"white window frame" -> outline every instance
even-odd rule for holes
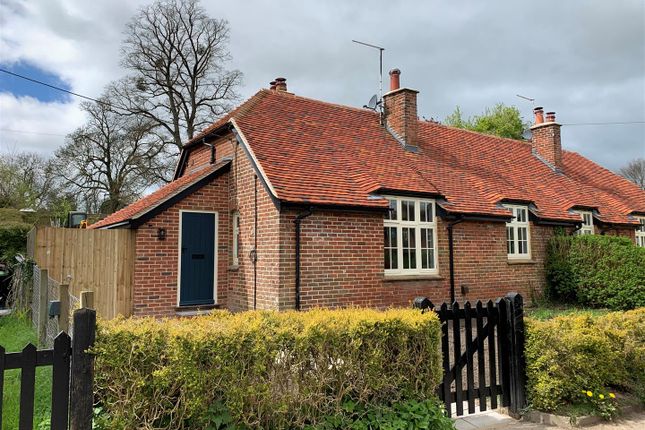
[[[577,235],[591,235],[595,234],[595,231],[593,221],[593,213],[590,211],[573,211],[581,216],[582,223],[582,227],[574,233]]]
[[[398,196],[383,196],[390,201],[396,201],[397,220],[390,220],[388,215],[384,220],[384,228],[396,228],[397,242],[396,246],[397,256],[397,269],[384,269],[385,276],[418,275],[436,275],[439,273],[438,260],[437,225],[436,205],[435,200]],[[412,269],[403,269],[403,236],[402,232],[403,228],[413,228],[415,233],[415,244],[416,268]],[[422,268],[421,229],[432,229],[432,248],[426,248],[432,250],[432,268]],[[402,201],[409,202],[414,202],[414,221],[406,221],[402,220]],[[420,222],[420,211],[421,203],[429,203],[432,210],[432,221]],[[383,255],[383,265],[385,262],[385,255]],[[382,248],[385,250],[385,241]]]
[[[637,246],[641,247],[645,247],[645,217],[637,217],[636,219],[640,222],[640,226],[636,228],[635,237]]]
[[[511,210],[513,217],[510,222],[506,222],[506,237],[507,257],[511,260],[527,260],[531,259],[531,231],[529,219],[529,210],[527,205],[520,205],[504,204],[503,206],[508,209]],[[526,230],[526,253],[520,253],[520,232],[524,227]],[[508,229],[511,229],[513,233],[513,253],[508,253],[508,241],[509,243]],[[524,210],[524,221],[519,221],[518,212],[519,210]]]
[[[231,216],[232,234],[232,249],[231,247],[232,255],[232,266],[239,266],[239,244],[240,230],[239,225],[240,219],[240,215],[238,211],[234,211]]]

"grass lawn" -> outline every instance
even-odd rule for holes
[[[541,305],[534,307],[526,307],[525,312],[526,316],[539,320],[548,320],[560,316],[583,314],[591,314],[594,316],[603,316],[611,311],[607,309],[598,309],[579,307],[568,305],[547,304],[545,305]]]
[[[28,318],[14,315],[0,316],[0,343],[7,352],[18,352],[29,343],[37,344],[37,337]],[[2,427],[4,429],[18,429],[20,387],[20,369],[5,371],[4,385]],[[51,384],[52,370],[51,366],[37,367],[36,376],[34,415],[34,428],[38,428],[38,424],[49,418],[51,401]]]

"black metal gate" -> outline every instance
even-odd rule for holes
[[[438,395],[445,404],[449,415],[464,415],[464,405],[469,413],[507,406],[510,413],[516,415],[525,405],[525,379],[523,300],[519,293],[510,293],[505,297],[483,304],[480,300],[473,306],[468,302],[464,303],[463,308],[456,302],[451,306],[445,303],[437,310],[430,302],[416,299],[415,306],[427,309],[433,309],[438,315],[442,324],[441,346],[442,350],[443,380],[438,389]]]

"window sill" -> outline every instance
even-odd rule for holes
[[[238,271],[239,269],[239,265],[230,265],[228,268],[229,271]]]
[[[412,281],[433,280],[442,280],[445,278],[440,275],[435,275],[419,274],[417,275],[384,275],[383,279],[385,282],[400,281]]]
[[[507,262],[508,265],[519,265],[532,264],[536,264],[537,262],[536,260],[532,259],[508,259]]]
[[[216,304],[213,305],[189,306],[179,306],[175,308],[175,314],[178,316],[194,316],[205,315],[210,314],[213,310],[221,308]]]

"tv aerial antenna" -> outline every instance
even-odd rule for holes
[[[372,44],[356,40],[352,40],[352,42],[375,49],[379,49],[379,89],[378,100],[376,94],[371,98],[368,105],[363,106],[376,111],[377,106],[380,106],[382,102],[383,82],[383,52],[385,48]]]
[[[531,102],[535,108],[535,98],[532,98],[518,94],[515,95],[520,98]]]
[[[522,132],[522,136],[523,138],[528,141],[532,139],[532,132],[530,128],[527,129]],[[533,98],[525,96],[518,94],[516,94],[516,96],[527,101],[531,102],[534,109],[536,107],[535,98]]]

